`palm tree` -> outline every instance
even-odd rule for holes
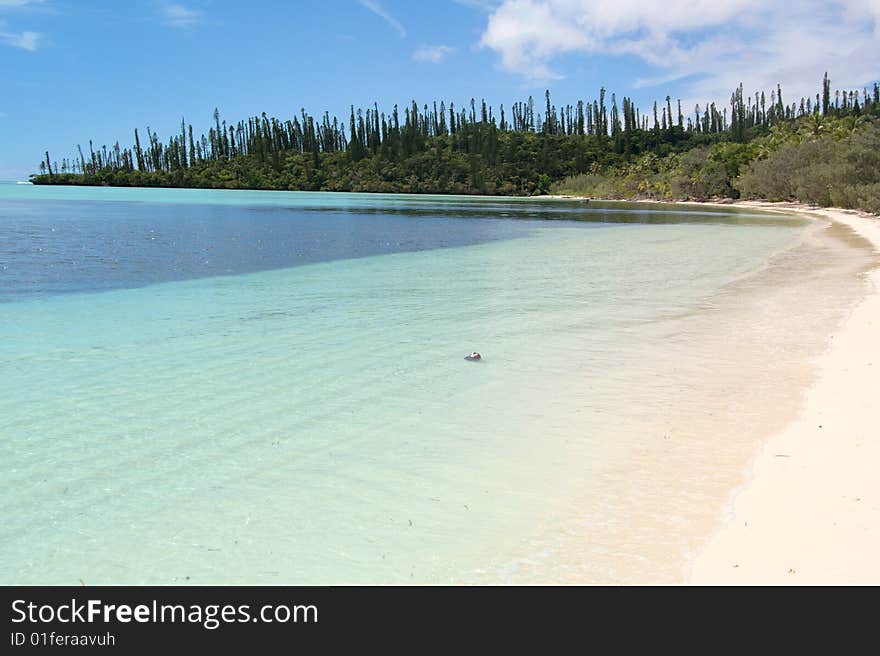
[[[807,135],[812,137],[817,138],[825,132],[825,125],[824,116],[820,114],[811,114],[808,119],[804,122],[801,132],[806,132]]]
[[[862,127],[868,123],[868,118],[864,115],[850,115],[845,117],[842,123],[842,130],[847,135],[848,143],[852,144],[852,138]]]

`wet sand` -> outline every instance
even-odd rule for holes
[[[831,346],[818,362],[815,383],[806,393],[799,417],[767,442],[750,469],[749,479],[728,510],[725,524],[715,533],[693,561],[688,581],[697,584],[880,584],[880,438],[877,410],[880,382],[880,269],[868,272],[869,291],[831,340]],[[767,210],[793,211],[843,223],[880,249],[880,219],[848,210],[814,208],[798,204],[750,203],[737,204]]]
[[[696,584],[880,584],[880,425],[877,410],[880,393],[880,269],[874,268],[864,273],[865,295],[828,339],[828,348],[810,365],[813,371],[801,397],[800,408],[782,429],[766,424],[766,434],[753,435],[760,444],[724,508],[719,508],[715,527],[690,558],[681,581]],[[818,207],[797,203],[776,203],[757,201],[683,203],[708,206],[721,205],[800,215],[845,226],[880,253],[880,217],[851,210]],[[720,480],[731,483],[725,473],[730,463],[716,463]]]

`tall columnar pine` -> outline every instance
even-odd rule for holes
[[[82,184],[145,184],[171,186],[222,186],[291,189],[316,186],[344,190],[363,188],[360,179],[375,180],[366,188],[415,189],[431,188],[461,190],[468,177],[471,191],[535,192],[540,175],[555,179],[649,152],[666,153],[724,141],[744,143],[781,123],[809,115],[880,115],[880,84],[859,90],[833,90],[826,72],[817,95],[786,106],[780,84],[771,92],[768,105],[764,91],[745,97],[741,84],[731,95],[729,111],[710,102],[695,107],[692,118],[683,116],[680,99],[674,114],[670,95],[653,106],[653,122],[626,96],[620,105],[612,93],[609,119],[604,86],[595,100],[556,106],[547,90],[542,113],[536,112],[532,96],[497,112],[484,100],[471,99],[466,108],[458,111],[454,103],[410,104],[401,114],[396,104],[388,117],[375,103],[364,110],[351,106],[347,123],[325,113],[318,119],[303,111],[286,121],[262,114],[229,125],[215,108],[209,131],[197,138],[182,118],[178,132],[165,143],[147,126],[145,144],[136,128],[133,147],[96,147],[89,141],[89,158],[78,147],[78,157],[56,163],[46,154],[35,182]],[[430,153],[430,164],[418,158]]]

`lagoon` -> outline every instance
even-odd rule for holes
[[[871,260],[870,250],[839,227],[737,209],[519,199],[316,193],[0,186],[0,467],[3,473],[0,583],[392,583],[661,582],[678,580],[691,554],[712,527],[761,437],[795,411],[813,355],[864,290],[859,275]],[[473,349],[485,356],[479,364],[462,360]]]

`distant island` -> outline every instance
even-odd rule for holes
[[[859,209],[880,215],[880,82],[869,89],[833,91],[827,73],[816,96],[787,104],[781,88],[746,96],[741,85],[732,93],[729,108],[710,103],[685,111],[668,97],[645,114],[628,98],[608,97],[603,87],[597,100],[556,107],[547,91],[542,108],[531,98],[496,111],[484,101],[461,108],[443,102],[383,112],[376,106],[351,111],[347,124],[326,113],[317,118],[304,112],[286,121],[260,114],[230,126],[215,109],[213,128],[195,138],[192,126],[182,120],[179,133],[164,142],[148,127],[143,136],[135,129],[133,146],[78,147],[78,156],[56,162],[47,151],[33,184],[501,195],[538,195],[550,193],[616,199],[693,200],[752,198],[795,201]]]

